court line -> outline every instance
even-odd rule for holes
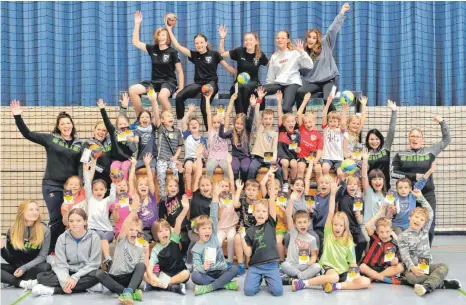
[[[457,289],[459,292],[465,296],[466,296],[466,292],[461,289]]]
[[[33,292],[31,291],[29,291],[27,292],[14,302],[10,305],[15,305],[19,303],[26,298]]]

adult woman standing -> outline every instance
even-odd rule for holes
[[[317,92],[323,92],[323,99],[326,101],[331,91],[333,86],[337,87],[338,83],[339,71],[332,54],[337,35],[345,19],[345,14],[350,8],[349,4],[345,3],[342,7],[340,12],[328,29],[326,34],[323,38],[319,29],[314,28],[307,31],[306,38],[306,44],[304,48],[314,62],[314,67],[310,69],[305,69],[301,70],[303,77],[303,85],[298,91],[296,97],[297,103],[299,108],[304,98],[305,94],[309,92],[313,94]],[[332,104],[329,111],[336,110]]]
[[[369,153],[368,166],[368,173],[375,169],[380,169],[383,173],[385,177],[385,190],[390,190],[390,155],[391,149],[395,134],[397,113],[397,108],[396,104],[392,101],[388,99],[387,105],[391,110],[391,117],[389,125],[389,129],[386,138],[382,135],[378,129],[372,129],[368,131],[365,144],[367,149]]]
[[[137,116],[142,112],[142,105],[140,95],[147,92],[149,87],[153,87],[158,94],[158,98],[163,110],[171,110],[171,105],[169,99],[172,94],[180,92],[184,87],[184,75],[178,53],[175,49],[171,47],[171,43],[169,35],[166,29],[162,28],[158,28],[154,33],[153,38],[153,45],[141,42],[139,36],[140,27],[143,19],[142,12],[136,11],[134,17],[135,24],[132,39],[132,44],[139,49],[147,53],[151,57],[152,67],[151,81],[144,81],[138,84],[131,86],[129,90],[130,98]],[[178,85],[175,70],[178,74]]]
[[[166,24],[171,40],[175,48],[180,51],[183,55],[187,56],[189,61],[193,63],[195,67],[194,83],[186,86],[176,97],[176,110],[179,128],[181,125],[181,121],[184,116],[185,106],[185,101],[189,98],[194,98],[201,92],[201,88],[205,85],[209,85],[213,88],[211,95],[214,96],[218,93],[218,77],[217,70],[219,63],[229,72],[236,76],[237,71],[225,61],[219,52],[211,50],[211,48],[205,35],[201,33],[196,34],[194,38],[195,50],[191,50],[179,44],[172,30],[173,26]],[[206,129],[208,130],[206,106],[206,100],[204,94],[202,94],[200,107]]]
[[[270,60],[268,70],[266,81],[267,85],[262,86],[267,95],[271,95],[280,90],[283,94],[283,113],[290,113],[295,103],[295,97],[298,90],[302,86],[302,81],[300,75],[299,70],[305,68],[312,69],[313,65],[313,61],[304,50],[304,43],[300,39],[296,40],[296,47],[291,43],[289,31],[283,30],[277,32],[276,41],[279,51],[273,54]],[[261,105],[261,109],[265,109],[265,104]]]
[[[29,200],[19,204],[18,210],[15,221],[10,229],[7,233],[5,246],[1,250],[1,256],[8,264],[1,264],[1,282],[6,284],[25,289],[31,289],[37,282],[36,280],[37,274],[50,270],[51,266],[45,262],[48,254],[50,242],[50,230],[41,221],[39,206],[36,202]]]
[[[65,227],[62,222],[61,207],[63,201],[63,188],[66,181],[69,177],[77,175],[83,170],[80,161],[82,146],[82,142],[77,136],[74,123],[70,115],[65,112],[60,112],[56,119],[56,124],[51,134],[31,132],[25,124],[21,115],[23,111],[19,101],[13,100],[10,106],[17,126],[24,138],[42,146],[46,149],[46,166],[42,184],[42,192],[49,214],[49,224],[51,235],[50,252],[54,252],[56,241],[59,235],[65,231]]]
[[[253,32],[247,32],[244,36],[244,47],[239,47],[226,52],[224,46],[227,33],[227,29],[223,26],[219,27],[220,40],[219,51],[224,58],[228,57],[237,62],[238,75],[244,72],[250,75],[250,79],[249,83],[243,84],[238,84],[238,96],[235,102],[235,110],[236,114],[242,113],[247,114],[249,106],[249,99],[251,94],[253,94],[256,87],[260,86],[259,71],[260,66],[267,66],[269,60],[265,54],[261,51],[259,38],[257,34]],[[230,90],[230,95],[235,94],[235,83]]]
[[[410,131],[408,141],[410,150],[398,153],[393,157],[392,168],[392,172],[391,176],[396,179],[405,177],[410,179],[413,183],[422,178],[426,172],[430,169],[437,156],[451,143],[450,133],[446,123],[441,116],[434,116],[433,121],[439,123],[441,127],[442,139],[437,143],[428,147],[424,147],[424,138],[423,131],[419,128],[415,128]],[[430,204],[434,212],[434,217],[429,234],[429,239],[431,246],[434,234],[436,211],[436,201],[435,186],[433,180],[433,174],[428,179],[422,191],[424,197]]]

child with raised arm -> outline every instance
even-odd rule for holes
[[[68,215],[71,210],[75,208],[81,208],[87,211],[87,205],[86,194],[82,181],[79,176],[70,176],[66,181],[64,185],[64,201],[61,206],[62,223],[68,228]]]
[[[322,256],[319,263],[326,273],[306,281],[300,280],[294,280],[292,284],[292,290],[295,291],[311,286],[323,286],[324,291],[329,293],[335,290],[354,290],[368,288],[370,284],[370,280],[366,277],[360,276],[348,281],[349,268],[357,268],[354,250],[354,244],[349,230],[348,219],[345,213],[341,212],[335,213],[335,201],[338,186],[336,181],[330,181],[330,196],[328,214],[325,224],[323,244],[324,248]]]
[[[405,274],[408,285],[414,285],[414,290],[417,295],[421,296],[432,292],[436,289],[458,289],[462,287],[458,280],[445,280],[448,273],[448,267],[444,264],[438,263],[434,264],[429,241],[429,232],[433,219],[433,211],[430,205],[419,190],[413,190],[412,193],[415,196],[422,207],[417,207],[410,213],[408,229],[401,233],[398,237],[398,243],[400,251],[401,259],[406,268]]]
[[[181,153],[183,145],[183,137],[180,130],[174,128],[174,122],[175,120],[172,112],[167,110],[163,111],[160,119],[159,114],[159,110],[156,98],[154,95],[149,97],[154,108],[154,123],[157,133],[157,145],[158,149],[157,156],[157,175],[160,194],[161,198],[165,196],[165,184],[167,169],[170,168],[174,177],[178,178],[178,170],[176,164],[178,158]]]
[[[392,228],[390,220],[382,216],[386,210],[386,206],[382,205],[377,214],[368,221],[365,225],[366,230],[370,238],[370,246],[360,266],[360,271],[371,279],[385,283],[398,285],[402,282],[396,276],[404,271],[403,264],[399,261],[401,260],[399,252],[397,240],[392,237]]]
[[[218,182],[214,188],[212,202],[210,210],[210,217],[202,215],[195,219],[196,229],[199,234],[199,240],[192,249],[193,257],[194,271],[190,277],[195,285],[194,292],[196,296],[211,292],[219,289],[238,290],[239,288],[237,281],[233,280],[237,274],[237,266],[228,266],[225,261],[221,245],[218,240],[217,236],[218,230],[218,218],[219,198],[221,186]]]
[[[154,288],[160,290],[165,290],[185,295],[186,291],[185,283],[189,280],[189,273],[183,260],[183,255],[179,246],[181,239],[181,232],[185,218],[189,210],[189,201],[187,196],[184,195],[180,198],[182,209],[176,217],[175,223],[172,230],[171,225],[164,219],[160,219],[154,223],[154,236],[157,241],[151,252],[149,267],[145,275],[145,283],[146,281],[145,291],[150,290]],[[166,276],[170,277],[168,283],[161,283],[160,276]]]
[[[299,108],[297,114],[297,119],[301,140],[299,144],[300,150],[298,154],[298,170],[297,177],[304,177],[305,173],[306,167],[312,163],[314,170],[317,182],[322,174],[322,169],[320,162],[322,156],[323,144],[323,134],[316,129],[316,117],[314,112],[305,112],[307,104],[311,97],[311,93],[307,93],[304,97],[303,102]]]
[[[113,241],[114,236],[113,227],[110,221],[109,216],[110,207],[116,199],[116,188],[115,181],[112,177],[113,182],[111,186],[110,195],[105,197],[107,190],[107,184],[103,179],[92,180],[96,169],[97,160],[92,157],[90,171],[87,163],[83,163],[84,183],[84,187],[86,191],[86,196],[88,204],[88,228],[94,230],[99,236],[101,241],[102,253],[104,257],[103,263],[109,271],[113,263],[110,254],[109,244]]]
[[[297,128],[295,115],[290,112],[283,115],[282,104],[283,95],[281,91],[277,91],[276,95],[278,112],[278,125],[279,129],[278,148],[278,157],[280,160],[280,164],[283,171],[283,192],[288,192],[289,185],[287,181],[296,179],[297,173],[297,162],[298,158],[297,155],[300,151],[300,133]]]
[[[208,144],[209,148],[208,153],[208,158],[206,164],[206,175],[213,178],[214,171],[216,167],[220,167],[223,171],[224,179],[229,179],[228,170],[228,165],[226,160],[229,148],[228,147],[228,141],[225,139],[220,137],[219,134],[221,124],[223,124],[223,118],[220,114],[212,115],[211,105],[210,101],[212,96],[211,94],[209,95],[205,95],[207,116],[208,134]],[[232,98],[236,98],[236,94]]]
[[[148,175],[137,178],[135,172],[137,162],[135,158],[131,158],[132,166],[129,177],[129,194],[133,199],[133,203],[130,207],[131,211],[136,211],[139,218],[143,223],[143,231],[146,241],[150,242],[153,238],[152,232],[152,228],[155,221],[158,220],[158,208],[155,191],[155,185],[151,168],[152,155],[148,153],[144,157],[144,161]]]
[[[244,183],[247,179],[250,165],[252,161],[250,151],[250,137],[254,120],[256,100],[250,101],[250,110],[248,116],[244,113],[237,113],[233,120],[233,129],[230,130],[230,115],[232,111],[234,103],[236,99],[236,94],[232,94],[229,105],[225,114],[225,124],[221,124],[219,132],[219,136],[224,139],[230,139],[232,147],[232,167],[235,179],[235,180],[240,178]]]
[[[122,229],[123,224],[125,220],[131,213],[130,203],[132,199],[129,193],[129,184],[128,180],[122,180],[116,184],[116,199],[110,207],[110,211],[112,212],[112,217],[115,224],[114,233],[116,238],[117,238]]]
[[[340,167],[341,163],[344,159],[343,146],[345,130],[346,130],[346,115],[349,107],[347,103],[343,105],[343,109],[341,114],[335,111],[328,112],[334,96],[330,95],[324,108],[322,116],[322,124],[324,140],[322,160],[322,168],[323,174],[329,174],[330,169],[334,169],[341,181],[343,181],[344,177],[343,172]]]
[[[308,231],[311,226],[311,219],[308,212],[305,210],[299,210],[293,214],[293,203],[298,199],[299,195],[295,192],[293,192],[290,198],[286,211],[288,231],[290,235],[290,239],[287,254],[287,259],[282,265],[282,271],[290,278],[282,278],[283,284],[291,285],[293,277],[302,280],[310,279],[317,275],[321,270],[321,266],[317,263],[318,247],[317,242],[315,237],[308,233]]]
[[[257,102],[255,96],[251,94],[251,102],[256,103],[255,108],[255,114],[256,136],[253,148],[251,152],[252,159],[248,174],[248,179],[256,179],[257,173],[260,167],[265,167],[269,168],[277,163],[278,132],[273,129],[274,112],[270,109],[265,109],[262,113],[262,117],[260,114],[260,105],[265,95],[264,89],[260,86],[257,90],[258,96]],[[282,170],[278,169],[276,174],[281,183],[283,183]]]
[[[249,267],[244,284],[244,291],[246,296],[253,296],[258,292],[263,278],[265,278],[266,284],[273,296],[281,296],[283,293],[283,285],[280,275],[278,262],[279,258],[279,254],[276,245],[276,236],[275,234],[277,222],[275,203],[276,197],[271,193],[269,200],[263,199],[257,200],[254,206],[254,217],[256,221],[255,225],[246,230],[246,233],[242,240],[243,250],[246,256],[250,257],[250,262]],[[272,188],[274,187],[275,179],[272,179]]]
[[[364,126],[365,121],[367,117],[366,112],[366,108],[368,97],[362,96],[359,100],[361,107],[361,115],[359,116],[355,114],[349,116],[347,120],[347,131],[344,135],[343,150],[345,159],[352,159],[356,161],[361,160],[360,155],[362,150],[363,144],[359,142],[359,139],[361,131]]]
[[[184,164],[186,183],[186,193],[190,198],[192,195],[193,184],[192,181],[192,176],[199,177],[202,175],[202,160],[201,163],[201,167],[197,166],[197,151],[198,147],[202,145],[207,148],[207,141],[204,136],[200,135],[200,127],[201,125],[198,119],[194,117],[190,117],[196,108],[193,104],[188,105],[188,110],[186,114],[183,118],[181,123],[184,140],[184,147],[185,151],[184,156]],[[195,184],[199,183],[195,180]],[[202,150],[205,151],[207,154],[207,150]]]
[[[142,291],[138,289],[142,281],[147,268],[145,262],[149,260],[149,245],[147,241],[140,243],[136,241],[142,230],[142,223],[135,213],[125,220],[120,234],[117,239],[117,243],[114,255],[114,263],[110,269],[105,272],[102,270],[97,270],[96,277],[100,283],[112,292],[119,295],[118,299],[121,304],[130,305],[134,304],[134,300],[142,301]]]

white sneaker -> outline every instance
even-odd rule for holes
[[[42,285],[43,284],[36,284],[32,289],[32,295],[35,296],[52,296],[54,293],[54,288]]]
[[[22,288],[26,290],[32,290],[34,286],[38,285],[38,281],[36,280],[22,280],[19,285]]]
[[[419,296],[423,296],[427,292],[425,287],[424,286],[419,284],[415,284],[414,289],[415,293]]]
[[[282,190],[283,193],[288,193],[289,189],[289,185],[286,181],[283,185]]]

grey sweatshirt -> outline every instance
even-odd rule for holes
[[[61,286],[63,288],[66,282],[70,277],[78,282],[80,278],[99,268],[101,261],[101,250],[100,237],[92,230],[88,229],[82,240],[78,244],[71,234],[71,230],[67,230],[62,234],[58,238],[55,249],[56,261],[54,265],[53,263],[52,269],[57,276]],[[70,272],[75,272],[74,274],[70,276]]]
[[[227,268],[222,249],[219,243],[217,235],[218,231],[218,202],[212,202],[210,208],[210,218],[212,219],[213,223],[212,233],[208,241],[204,243],[197,242],[192,249],[194,270],[204,274],[209,271],[226,270]],[[205,249],[208,248],[216,248],[216,263],[211,265],[208,270],[204,270],[204,263]]]
[[[301,69],[300,71],[303,76],[303,80],[310,83],[324,82],[334,78],[339,75],[339,72],[333,56],[333,50],[335,43],[337,35],[345,19],[345,14],[338,14],[333,22],[328,29],[326,34],[323,38],[321,44],[321,52],[319,56],[314,60],[314,67],[310,69]]]
[[[432,264],[432,256],[429,241],[429,231],[432,224],[434,214],[432,209],[430,205],[424,197],[421,197],[416,200],[421,204],[423,208],[427,209],[429,217],[424,226],[419,232],[412,230],[408,229],[402,232],[398,237],[398,244],[402,261],[405,266],[407,271],[413,266],[418,266],[418,259],[421,257],[430,259],[429,260]]]

